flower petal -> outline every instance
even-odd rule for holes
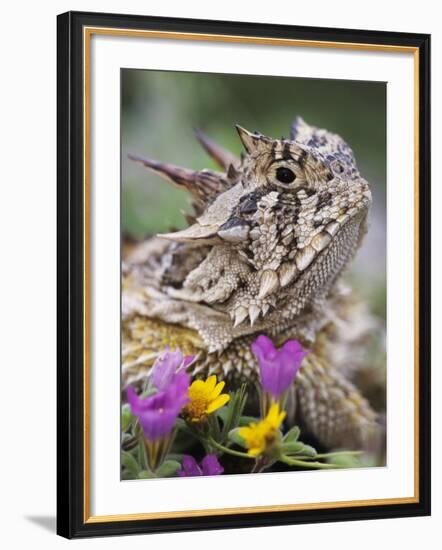
[[[214,389],[216,385],[217,381],[216,375],[211,375],[213,376],[208,377],[206,381],[205,382],[205,388],[208,394],[210,394]]]
[[[175,423],[179,413],[176,409],[158,409],[144,412],[139,418],[145,437],[151,441],[154,441],[170,433]]]
[[[286,415],[285,411],[280,412],[278,403],[273,403],[270,408],[268,413],[264,421],[267,421],[272,428],[277,429],[279,428]]]
[[[188,355],[187,357],[186,355],[183,361],[183,367],[184,369],[188,367],[193,361],[195,359],[195,355]]]
[[[148,398],[143,399],[138,396],[132,386],[128,386],[126,392],[127,396],[127,400],[130,406],[131,411],[133,415],[138,416],[145,410],[150,408],[150,402]]]
[[[208,398],[209,398],[209,401],[211,401],[218,397],[222,391],[225,385],[225,382],[223,381],[218,383],[210,394]]]
[[[174,375],[166,389],[143,399],[138,396],[132,387],[127,387],[127,399],[133,414],[138,417],[145,436],[149,441],[154,441],[168,434],[173,428],[177,418],[182,408],[188,400],[189,375],[184,371],[180,371]]]
[[[262,453],[264,449],[265,448],[259,447],[254,448],[248,449],[248,454],[251,456],[255,457]]]
[[[224,469],[219,462],[217,456],[213,454],[207,454],[203,459],[201,463],[202,471],[202,475],[210,476],[215,475],[219,475],[223,473]]]
[[[281,349],[282,351],[286,351],[286,350],[293,354],[297,354],[299,352],[303,352],[303,349],[299,341],[295,340],[287,340],[283,345]]]
[[[181,477],[196,476],[202,476],[202,471],[193,456],[188,455],[183,455],[182,464],[182,470],[177,470],[177,474]]]
[[[189,375],[183,370],[181,370],[175,374],[171,382],[166,391],[167,395],[174,399],[183,399],[188,400],[188,396],[190,379]]]
[[[304,351],[300,343],[296,340],[288,340],[279,350],[275,348],[271,339],[261,334],[252,345],[252,350],[258,360],[261,384],[264,391],[268,392],[277,401],[292,383],[300,367],[302,360],[310,352]]]
[[[180,350],[176,350],[175,352],[167,351],[163,352],[156,360],[153,366],[150,377],[153,384],[158,390],[164,390],[171,383],[172,379],[178,368],[183,363],[183,356]]]
[[[195,380],[191,385],[189,389],[189,396],[191,400],[197,399],[201,396],[205,396],[206,392],[206,382],[205,382],[201,380]]]
[[[230,399],[230,395],[226,394],[222,394],[219,396],[209,404],[206,410],[207,413],[209,414],[220,408],[226,404],[229,400]]]
[[[251,348],[258,360],[276,356],[277,351],[271,339],[264,335],[260,335],[252,345]]]

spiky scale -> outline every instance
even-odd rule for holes
[[[309,246],[299,251],[296,255],[295,258],[297,268],[301,271],[304,271],[311,264],[315,257],[316,253],[313,247]]]
[[[202,130],[195,128],[194,131],[196,137],[200,143],[209,155],[210,157],[214,159],[217,164],[227,172],[228,172],[230,168],[235,166],[240,162],[237,158],[228,151],[216,143],[205,134]],[[234,176],[230,173],[230,177]]]
[[[279,278],[276,272],[272,270],[267,270],[262,273],[260,280],[260,288],[258,298],[262,299],[275,292],[280,285]]]
[[[249,308],[248,312],[250,319],[250,325],[253,327],[261,312],[260,308],[257,306],[252,304]]]
[[[245,307],[239,306],[239,307],[235,309],[233,313],[234,315],[234,327],[236,327],[242,323],[248,316],[249,315],[248,311]]]
[[[321,252],[331,241],[331,237],[329,234],[325,233],[320,233],[314,237],[313,238],[311,242],[311,246],[318,252]]]
[[[282,287],[289,285],[295,278],[298,272],[295,262],[288,262],[283,264],[282,264],[278,271],[280,282]]]

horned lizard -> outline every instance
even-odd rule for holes
[[[379,439],[381,430],[376,413],[351,380],[359,365],[365,337],[374,327],[375,322],[364,305],[354,299],[351,292],[340,283],[340,276],[356,252],[367,229],[367,216],[372,200],[369,186],[359,173],[352,150],[337,134],[308,125],[298,116],[291,127],[289,139],[274,139],[236,126],[244,151],[239,160],[198,130],[195,136],[223,171],[194,171],[133,155],[129,157],[189,192],[192,197],[193,215],[187,215],[188,228],[150,238],[134,246],[124,255],[122,305],[123,325],[123,382],[127,385],[145,377],[158,353],[167,345],[197,355],[190,369],[194,378],[215,374],[233,388],[243,381],[253,383],[257,376],[257,364],[249,346],[259,334],[266,333],[278,344],[295,337],[313,351],[304,361],[291,394],[290,414],[326,448],[371,448]]]

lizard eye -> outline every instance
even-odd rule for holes
[[[279,167],[276,171],[276,179],[282,183],[289,184],[293,182],[296,178],[296,176],[294,172],[288,168],[286,167]]]

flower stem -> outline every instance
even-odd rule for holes
[[[334,452],[328,453],[323,453],[315,455],[315,458],[325,458],[339,456],[347,456],[345,455],[352,456],[359,456],[364,453],[362,452],[364,451],[338,451]]]
[[[268,461],[267,457],[263,456],[261,456],[256,458],[256,461],[251,471],[251,473],[259,473],[268,468],[274,463],[274,461],[270,462]]]
[[[251,459],[254,458],[245,453],[233,450],[220,444],[213,439],[214,438],[209,437],[207,441],[210,445],[223,452],[234,456]]]
[[[337,465],[318,462],[309,462],[304,460],[294,459],[288,457],[282,454],[278,459],[288,465],[292,466],[296,466],[308,468],[325,469],[333,469],[337,467]]]

